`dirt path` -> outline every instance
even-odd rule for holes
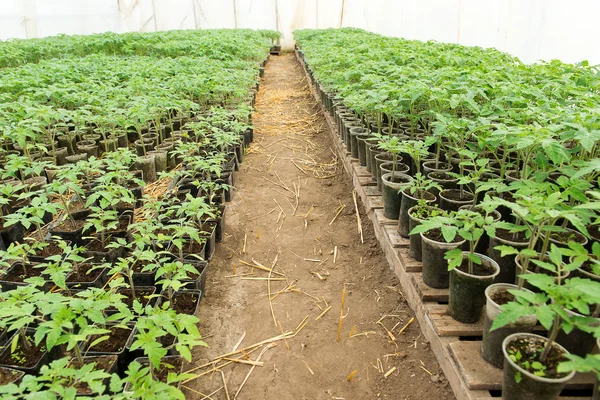
[[[300,332],[294,337],[276,342],[274,347],[263,346],[248,356],[255,361],[264,348],[261,365],[256,367],[238,395],[238,399],[451,399],[453,395],[415,320],[400,336],[399,331],[414,315],[403,299],[398,280],[389,267],[374,236],[371,224],[360,209],[364,232],[364,244],[360,242],[350,180],[334,155],[324,119],[311,95],[302,70],[292,53],[270,58],[259,94],[254,117],[255,139],[236,177],[234,198],[228,207],[226,238],[219,246],[208,272],[206,296],[200,308],[201,331],[210,347],[196,351],[193,364],[200,365],[232,350],[244,335],[240,348],[280,335],[282,330],[275,325],[274,318],[280,323],[283,331]],[[194,390],[186,393],[190,399],[202,399],[202,394],[211,394],[212,399],[227,399],[221,373],[207,374],[184,385]],[[222,368],[231,400],[250,370],[250,365],[234,363]],[[272,301],[273,315],[270,310],[267,279],[269,272],[255,268],[253,275],[244,275],[252,270],[240,260],[250,263],[254,260],[269,270],[275,261],[270,290],[272,296],[287,288]],[[346,291],[341,341],[337,340],[343,287]],[[397,339],[393,342],[383,326],[387,327]],[[394,368],[388,377],[383,375]],[[329,307],[329,311],[317,319]]]

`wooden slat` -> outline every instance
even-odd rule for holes
[[[415,286],[419,295],[423,302],[448,302],[448,289],[438,289],[427,286],[423,281],[422,274],[414,274],[412,277],[413,283]]]
[[[398,247],[407,248],[409,244],[409,239],[401,237],[397,231],[398,220],[387,220],[390,221],[394,221],[394,224],[390,223],[385,225],[384,229],[388,239],[391,245],[396,248]],[[380,215],[383,216],[383,213]]]
[[[382,225],[392,225],[397,226],[398,222],[398,219],[394,220],[387,218],[383,215],[383,209],[378,209],[373,213],[375,213],[377,224]]]
[[[483,360],[480,354],[481,341],[457,341],[449,344],[448,347],[453,362],[455,362],[462,377],[470,389],[477,390],[501,390],[503,378],[503,370],[495,367]],[[576,390],[588,390],[592,388],[595,380],[591,374],[576,374],[574,378],[566,385],[565,389]]]
[[[381,192],[377,189],[376,182],[377,181],[373,181],[374,185],[366,186],[364,189],[366,195],[369,196],[381,196]]]
[[[359,182],[360,186],[370,187],[371,186],[376,186],[377,183],[372,181],[373,180],[369,177],[358,177]]]
[[[482,336],[483,328],[483,318],[481,318],[479,322],[472,324],[464,324],[453,319],[448,313],[448,305],[429,304],[425,304],[428,316],[434,329],[436,334],[441,337],[460,336]]]
[[[370,172],[368,171],[367,171],[366,167],[362,166],[359,165],[358,161],[354,162],[353,161],[353,166],[354,172],[357,176],[362,177],[368,177],[372,179],[372,176]]]
[[[383,209],[383,204],[381,196],[366,196],[366,199],[365,204],[369,207],[366,207],[370,210],[371,209]]]
[[[409,254],[408,248],[399,248],[398,251],[402,265],[402,266],[406,272],[414,273],[421,272],[422,268],[422,263],[413,259]]]

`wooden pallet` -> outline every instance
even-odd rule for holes
[[[346,173],[352,178],[354,189],[364,206],[366,214],[373,224],[375,234],[390,265],[400,280],[404,296],[414,312],[422,331],[438,361],[458,400],[485,400],[498,399],[501,394],[503,376],[502,371],[485,362],[480,355],[481,338],[483,330],[483,320],[473,324],[464,324],[454,320],[447,312],[448,289],[433,289],[424,284],[421,272],[421,263],[413,259],[408,252],[409,240],[398,235],[396,226],[398,221],[384,217],[381,195],[366,168],[358,165],[358,160],[351,158],[339,136],[335,122],[325,108],[321,105],[335,148]],[[560,396],[562,400],[575,398],[580,400],[590,398],[593,388],[593,376],[578,374],[565,388],[570,395],[576,390],[576,397]],[[309,85],[316,100],[320,105],[320,98],[315,88]],[[296,53],[298,61],[304,68],[304,63]]]

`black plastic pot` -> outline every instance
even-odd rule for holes
[[[457,321],[465,323],[476,323],[481,317],[481,312],[485,303],[485,289],[493,283],[494,279],[499,272],[499,267],[493,260],[486,256],[475,253],[482,260],[482,265],[489,268],[490,272],[483,275],[470,274],[461,270],[461,266],[450,271],[448,314]],[[463,252],[463,258],[465,261],[469,252]]]
[[[440,208],[446,211],[458,211],[459,208],[466,205],[472,205],[474,200],[474,196],[470,193],[465,190],[455,189],[448,189],[440,192],[439,196],[440,200]]]
[[[458,179],[448,174],[448,172],[442,171],[434,171],[427,174],[428,179],[429,179],[436,183],[443,189],[455,189],[457,186]],[[430,192],[436,196],[438,200],[438,205],[440,202],[440,197],[439,195],[440,191],[436,188],[431,188]]]
[[[135,323],[129,323],[130,331],[126,341],[124,341],[122,348],[118,351],[111,352],[107,351],[95,351],[93,347],[90,350],[88,347],[89,343],[82,344],[80,348],[83,354],[87,356],[101,356],[108,355],[117,357],[117,365],[120,371],[125,371],[127,367],[128,362],[127,355],[127,343],[131,343],[133,332],[135,328]],[[112,330],[114,328],[110,326],[107,326],[106,329]],[[115,329],[123,329],[119,327]]]
[[[516,267],[514,255],[509,255],[502,257],[500,251],[495,249],[495,247],[504,245],[505,246],[510,246],[518,250],[520,250],[527,247],[528,241],[523,236],[521,241],[516,241],[519,239],[519,235],[514,235],[515,239],[513,240],[508,240],[497,235],[500,233],[506,233],[510,235],[506,230],[497,229],[496,236],[490,238],[487,251],[487,255],[495,261],[500,266],[500,271],[493,283],[507,283],[511,284],[515,282],[516,278]]]
[[[17,223],[7,227],[4,227],[5,219],[2,217],[0,217],[0,236],[5,245],[8,246],[12,243],[17,242],[22,243],[24,236],[24,228],[21,223]]]
[[[353,128],[361,128],[365,126],[359,120],[355,118],[351,118],[353,119],[344,120],[342,125],[343,131],[343,136],[347,151],[350,153],[353,158],[357,158],[356,137],[349,132]],[[356,155],[356,157],[353,156]]]
[[[148,152],[153,150],[155,146],[155,142],[151,139],[143,139],[139,140],[139,139],[134,142],[137,154],[140,156],[142,156]]]
[[[422,276],[424,283],[430,287],[443,289],[449,287],[449,282],[448,261],[444,259],[446,252],[461,247],[465,242],[465,240],[448,243],[432,239],[425,234],[420,233],[422,248]]]
[[[372,169],[371,171],[373,180],[376,180],[378,188],[381,192],[381,175],[382,175],[380,167],[382,163],[392,162],[393,158],[392,154],[387,152],[380,151],[373,155]],[[402,161],[399,156],[397,161]]]
[[[76,228],[69,230],[70,223],[68,217],[64,222],[59,225],[52,228],[49,231],[52,236],[57,236],[61,238],[66,241],[69,241],[74,244],[81,245],[83,244],[82,237],[83,228],[83,224],[78,224]]]
[[[403,173],[397,172],[393,173],[387,173],[382,176],[383,190],[382,189],[383,213],[386,218],[393,219],[398,219],[401,205],[402,198],[400,192],[403,186],[413,180],[413,178]]]
[[[88,156],[88,154],[84,152],[79,154],[70,155],[65,158],[67,162],[68,163],[72,164],[76,164],[78,162],[83,160],[87,160]]]
[[[537,323],[537,319],[535,315],[524,316],[515,322],[492,331],[490,329],[497,316],[501,313],[501,307],[492,299],[493,295],[499,292],[517,289],[516,285],[504,283],[496,283],[487,287],[485,291],[486,300],[486,304],[484,316],[483,337],[481,347],[481,352],[482,358],[492,365],[498,368],[503,368],[504,358],[502,348],[502,344],[505,338],[512,334],[521,332],[528,333],[532,332]]]
[[[174,373],[179,374],[183,371],[182,357],[178,355],[173,356],[168,356],[162,357],[161,362],[163,364],[167,364],[173,366],[173,365],[177,359],[177,364],[181,363],[181,367],[176,371],[174,367],[169,370]],[[150,365],[150,360],[146,357],[139,357],[134,360],[142,365],[142,366],[147,367]],[[126,383],[123,389],[123,394],[128,395],[132,394],[131,390],[130,383]],[[178,382],[170,384],[178,388],[181,386],[181,382]]]
[[[394,172],[398,173],[407,174],[408,176],[409,170],[409,166],[397,160],[395,168],[393,162],[386,162],[379,165],[380,176],[378,182],[378,189],[382,191],[383,189],[383,183],[382,176],[385,174]]]
[[[206,239],[205,252],[205,260],[210,261],[212,258],[216,249],[216,229],[217,223],[215,222],[208,221],[203,225],[202,230],[203,233],[199,236]]]
[[[521,400],[525,399],[546,400],[552,400],[558,398],[566,383],[574,377],[575,373],[574,371],[564,377],[557,379],[551,379],[537,376],[520,367],[510,359],[507,348],[511,343],[519,339],[532,339],[540,341],[545,344],[547,339],[541,336],[529,333],[515,333],[505,338],[502,347],[504,358],[504,378],[502,388],[502,396],[503,400]],[[566,349],[556,343],[552,344],[567,354]]]
[[[401,192],[402,199],[400,209],[398,227],[398,232],[401,237],[408,238],[410,230],[409,227],[409,220],[408,211],[415,206],[416,206],[422,196],[424,201],[429,205],[433,205],[436,201],[436,197],[429,192],[425,191],[419,193],[411,194],[410,189],[406,189]]]
[[[408,236],[410,237],[409,246],[409,255],[417,261],[422,261],[422,242],[420,234],[415,234]],[[415,206],[408,210],[409,224],[409,233],[416,227],[421,224],[424,220],[416,217],[412,214],[416,211],[417,207]],[[433,209],[433,207],[426,207],[429,209]]]
[[[452,168],[450,164],[444,162],[438,161],[427,161],[423,162],[423,175],[427,175],[431,172],[449,172]]]
[[[50,351],[45,351],[40,355],[38,359],[33,361],[35,363],[29,367],[22,366],[15,364],[0,364],[0,368],[1,367],[9,368],[17,370],[22,371],[27,374],[36,375],[39,371],[42,366],[49,363],[54,360],[55,357],[59,355],[59,347],[55,347]],[[0,353],[0,360],[13,353],[10,345],[7,345]],[[27,335],[30,337],[32,345],[34,341],[33,337],[35,333],[35,329],[27,329]],[[12,338],[9,342],[12,342]],[[19,339],[19,343],[22,341]]]
[[[73,281],[71,276],[71,280],[67,279],[66,286],[71,289],[86,289],[92,287],[98,288],[102,288],[108,279],[108,268],[104,268],[96,270],[89,272],[90,278],[88,281],[83,282]]]
[[[98,157],[98,146],[95,142],[86,140],[84,140],[77,143],[77,149],[79,153],[85,153],[87,156],[87,158],[94,157]]]
[[[383,150],[379,149],[379,139],[375,137],[372,137],[365,140],[366,150],[366,169],[373,174],[373,171],[375,167],[375,155],[383,152]],[[376,177],[373,178],[376,179]]]
[[[567,335],[561,328],[556,338],[556,342],[563,346],[569,353],[584,357],[588,354],[591,354],[594,348],[596,341],[592,333],[585,332],[576,327],[574,327],[572,331]],[[584,317],[583,315],[568,309],[565,309],[566,313],[571,317]],[[596,319],[595,327],[600,326],[600,319]]]
[[[369,129],[362,127],[354,127],[349,129],[351,145],[351,154],[352,158],[359,159],[359,164],[364,166],[366,163],[366,152],[364,140],[369,137]],[[360,156],[359,153],[362,153],[362,163],[360,160]],[[359,144],[359,140],[363,140],[361,144]],[[362,144],[362,152],[360,148]]]

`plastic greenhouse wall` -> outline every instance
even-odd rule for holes
[[[322,0],[0,0],[0,39],[41,37],[58,34],[87,34],[108,31],[121,32],[178,29],[227,28],[263,28],[280,30],[284,35],[283,46],[290,49],[293,45],[292,31],[299,28],[357,27],[387,35],[423,40],[433,40],[496,48],[515,55],[525,62],[558,58],[567,62],[577,62],[586,59],[595,64],[600,64],[600,47],[596,42],[600,35],[600,25],[597,20],[600,13],[600,0]]]

